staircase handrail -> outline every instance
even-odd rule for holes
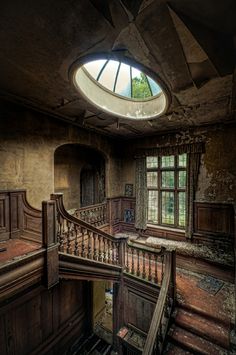
[[[174,307],[176,295],[175,294],[176,290],[175,281],[175,251],[171,251],[167,253],[166,261],[166,265],[164,277],[163,281],[156,306],[153,315],[150,327],[142,354],[144,355],[161,354],[162,352],[165,339],[168,329],[169,321],[173,307]],[[163,327],[162,321],[164,317],[168,318]]]
[[[83,251],[81,256],[87,257],[87,258],[95,260],[102,261],[108,260],[108,263],[113,263],[117,265],[123,265],[124,261],[124,245],[127,239],[126,235],[115,237],[103,231],[80,219],[69,214],[66,210],[63,203],[63,193],[54,193],[56,194],[51,194],[50,198],[56,202],[57,212],[57,221],[60,225],[60,221],[65,220],[69,229],[71,224],[73,225],[75,229],[78,228],[86,230],[88,233],[88,238],[95,238],[98,243],[97,238],[98,236],[99,242],[102,237],[102,241],[106,243],[110,243],[110,252],[105,248],[103,248],[102,255],[98,255],[98,251],[95,240],[87,243],[87,248],[86,252]],[[70,238],[70,234],[71,230],[67,231],[66,236],[68,241],[67,248],[67,253],[72,254],[71,249]],[[63,239],[61,238],[61,243],[60,242],[60,237],[63,237],[63,231],[59,231],[58,239],[59,239],[59,250],[63,252],[61,247],[63,243]],[[117,247],[117,253],[113,258],[113,253],[111,245]],[[96,255],[92,255],[92,243],[94,246]],[[77,255],[76,252],[73,254]],[[114,258],[116,259],[114,262]]]

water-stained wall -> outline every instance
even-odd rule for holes
[[[116,158],[113,153],[113,144],[109,139],[100,135],[65,123],[57,119],[43,115],[12,104],[0,103],[0,190],[13,189],[26,189],[28,199],[31,205],[37,208],[41,208],[41,201],[49,199],[50,194],[54,192],[54,152],[59,146],[70,143],[74,144],[78,144],[95,149],[103,154],[106,160],[106,196],[114,196],[119,194],[120,178],[117,168],[119,159]]]
[[[169,146],[179,144],[187,144],[196,142],[205,142],[205,152],[202,156],[198,181],[198,187],[196,195],[196,200],[210,202],[223,202],[236,203],[236,124],[229,124],[227,125],[218,125],[200,128],[194,130],[180,131],[176,133],[156,136],[130,141],[123,146],[122,172],[121,187],[122,192],[125,188],[125,183],[129,182],[135,185],[135,166],[134,159],[137,149],[144,148],[148,148],[162,146]]]

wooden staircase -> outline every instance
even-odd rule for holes
[[[204,355],[227,355],[230,345],[228,325],[224,323],[219,319],[211,319],[202,314],[198,314],[193,310],[189,308],[189,309],[179,306],[175,312],[175,316],[173,319],[173,323],[168,334],[168,343],[164,353],[167,355],[195,354]]]
[[[89,336],[84,336],[79,339],[76,343],[74,343],[70,349],[66,351],[64,355],[109,355],[113,354],[112,345],[107,343],[104,339],[102,339],[95,334],[93,333]]]

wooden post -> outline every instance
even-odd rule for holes
[[[42,201],[42,213],[43,243],[46,250],[46,285],[48,289],[56,285],[59,281],[59,265],[58,246],[56,230],[56,205],[55,201],[49,200],[51,201]]]
[[[119,240],[119,245],[118,249],[119,257],[118,261],[120,266],[125,267],[125,255],[126,247],[128,236],[119,234],[116,238],[116,236],[113,237],[118,240]]]

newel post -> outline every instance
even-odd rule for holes
[[[43,243],[46,250],[46,285],[48,289],[56,285],[59,281],[59,261],[58,246],[56,228],[56,202],[51,200],[49,201],[42,201],[42,213]]]
[[[113,237],[119,241],[118,250],[118,261],[120,266],[125,267],[125,254],[126,248],[128,237],[129,236],[119,234],[119,235]]]

